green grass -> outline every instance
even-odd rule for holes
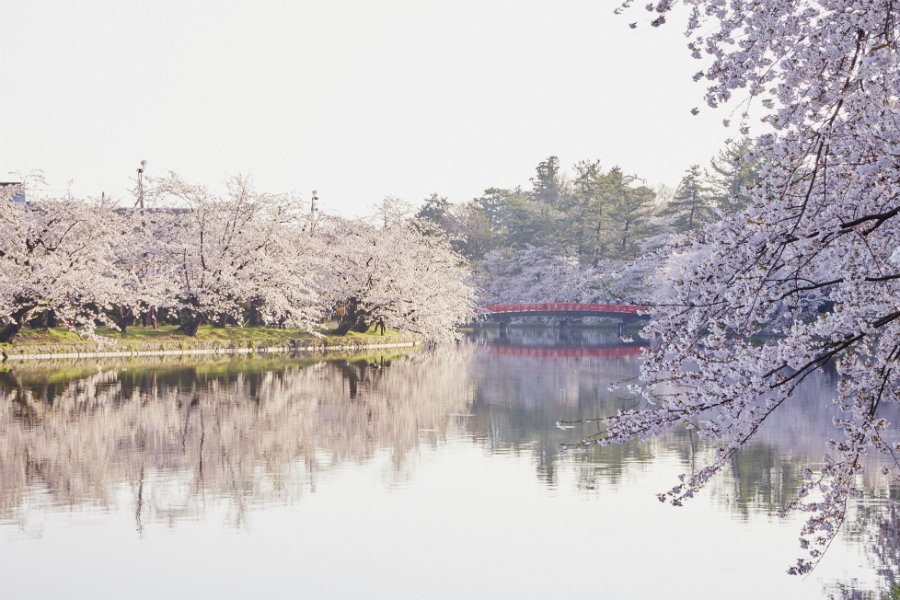
[[[126,344],[147,344],[210,343],[238,345],[243,347],[251,344],[307,340],[311,341],[319,339],[310,333],[296,329],[283,329],[276,327],[213,327],[209,325],[202,325],[195,336],[188,336],[182,333],[174,326],[162,326],[157,329],[130,328],[123,332],[106,327],[97,328],[97,335]],[[91,341],[63,328],[23,329],[9,346],[71,345],[75,346],[94,345]],[[332,340],[344,338],[355,339],[395,339],[402,336],[399,331],[387,329],[382,337],[373,327],[365,333],[350,332],[345,336],[336,336],[329,330],[321,330],[317,332]]]
[[[24,381],[52,384],[62,383],[96,373],[99,364],[106,369],[126,369],[132,373],[151,371],[160,374],[190,369],[198,375],[211,377],[243,372],[263,372],[288,367],[304,366],[324,360],[341,360],[373,362],[390,361],[410,351],[398,350],[387,353],[367,346],[371,344],[409,342],[414,336],[387,328],[383,337],[373,328],[364,333],[352,332],[345,336],[337,336],[324,329],[317,333],[325,336],[325,346],[321,345],[321,338],[299,330],[268,327],[201,327],[197,336],[191,337],[178,332],[175,326],[162,326],[157,329],[132,328],[123,333],[107,328],[98,329],[97,333],[116,342],[116,346],[100,348],[94,342],[66,329],[25,329],[11,344],[3,345],[6,353],[42,353],[55,354],[78,351],[146,351],[200,348],[254,348],[268,346],[287,346],[291,341],[316,347],[316,351],[293,356],[255,352],[248,355],[211,355],[155,357],[145,356],[96,358],[87,363],[74,359],[62,361],[6,364],[0,368],[0,372],[13,372]],[[351,347],[345,350],[336,350],[338,346]]]
[[[285,329],[273,327],[216,327],[205,325],[200,327],[196,336],[188,336],[178,331],[176,326],[161,326],[157,329],[134,327],[122,332],[109,328],[98,328],[96,334],[115,343],[115,347],[108,350],[144,350],[177,349],[197,347],[246,348],[276,345],[286,345],[291,342],[303,344],[316,345],[324,339],[328,346],[345,345],[364,345],[368,343],[392,343],[411,340],[412,336],[403,334],[396,330],[386,329],[383,337],[374,326],[364,333],[351,332],[344,336],[337,336],[330,330],[324,328],[317,331],[319,336],[296,329]],[[30,351],[40,351],[40,347],[45,347],[49,351],[57,352],[82,348],[94,350],[98,347],[95,342],[63,328],[23,329],[12,343],[1,345],[9,350],[26,348]]]
[[[27,343],[28,345],[49,344],[75,344],[82,343],[82,339],[77,333],[60,328],[43,328],[41,329],[25,330],[15,337],[13,344],[0,344],[3,346],[14,346],[17,344]]]

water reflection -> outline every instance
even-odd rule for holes
[[[264,371],[251,362],[237,361],[182,367],[97,369],[92,375],[57,379],[26,371],[1,374],[2,406],[0,420],[0,520],[24,519],[22,507],[43,496],[53,505],[111,505],[116,485],[126,481],[134,493],[138,529],[148,514],[166,520],[197,515],[207,494],[232,499],[236,511],[234,521],[239,523],[248,504],[293,501],[306,484],[314,490],[318,471],[349,461],[364,461],[380,450],[388,450],[398,470],[408,453],[423,443],[434,444],[445,438],[454,416],[467,412],[468,395],[462,354],[455,352],[431,352],[391,359],[335,360],[304,367],[288,364]],[[178,473],[174,487],[160,473]],[[152,492],[146,488],[151,478],[156,484]]]
[[[503,335],[485,330],[471,341],[426,352],[302,362],[293,358],[246,360],[233,358],[211,363],[123,363],[37,367],[21,365],[0,374],[0,519],[28,532],[31,513],[76,507],[98,507],[105,511],[125,510],[138,533],[151,523],[176,524],[206,518],[209,506],[216,506],[230,525],[242,526],[253,508],[293,505],[317,489],[325,475],[387,458],[390,485],[405,485],[418,456],[426,449],[453,458],[454,443],[484,449],[489,456],[527,457],[542,488],[554,493],[567,486],[588,499],[627,491],[633,476],[664,464],[675,472],[690,472],[711,461],[714,448],[698,439],[694,431],[683,426],[649,442],[561,453],[564,446],[599,431],[598,418],[640,405],[634,395],[610,386],[638,376],[640,344],[622,343],[613,331],[509,328]],[[745,524],[771,515],[796,493],[801,468],[819,462],[831,430],[833,378],[822,372],[748,446],[734,456],[729,471],[713,481],[707,493],[716,509]],[[865,548],[881,583],[898,578],[898,509],[895,503],[863,503],[844,537]],[[897,493],[871,469],[867,483],[874,496],[896,498]],[[858,597],[860,585],[833,584],[829,593],[837,597]],[[461,469],[454,485],[471,493],[476,483]],[[557,421],[580,421],[573,429],[557,427]],[[667,477],[656,492],[675,482]]]
[[[490,331],[481,333],[479,359],[471,372],[475,387],[473,412],[480,417],[470,423],[479,439],[494,451],[533,451],[538,478],[554,486],[561,447],[600,432],[599,418],[641,406],[640,401],[621,387],[611,391],[613,384],[627,383],[638,378],[641,343],[622,343],[613,331],[598,329],[575,330],[574,334],[551,328],[536,330],[512,327],[508,332]],[[811,380],[793,405],[784,407],[777,419],[765,425],[754,441],[732,457],[731,472],[712,481],[712,495],[739,516],[747,519],[752,511],[776,512],[797,493],[802,467],[820,462],[834,414],[826,402],[834,390],[834,380],[827,372]],[[601,448],[593,446],[571,458],[578,466],[578,487],[587,491],[618,484],[628,469],[665,458],[679,463],[687,474],[713,461],[714,446],[698,439],[695,431],[682,426],[648,442]],[[579,422],[572,431],[547,426],[557,420]],[[581,345],[571,348],[564,338],[577,334]]]
[[[574,431],[557,429],[554,422],[597,419],[616,410],[635,407],[635,398],[624,391],[610,392],[611,384],[634,378],[638,374],[640,346],[624,345],[610,332],[599,330],[579,331],[581,346],[571,347],[559,338],[564,334],[557,329],[548,328],[531,333],[523,329],[511,329],[508,339],[497,337],[484,337],[470,375],[474,388],[473,419],[466,423],[473,435],[494,452],[529,452],[533,454],[538,478],[550,486],[557,485],[557,466],[564,457],[559,453],[564,444],[594,431],[598,424],[593,422]],[[627,460],[652,460],[652,454],[646,446],[631,444],[611,450],[602,457],[592,453],[589,461],[610,477],[613,484]]]
[[[536,347],[587,348],[641,346],[638,336],[630,336],[638,340],[638,343],[623,343],[619,337],[615,328],[588,327],[545,327],[511,326],[502,328],[498,327],[487,327],[479,328],[473,333],[472,338],[478,341],[493,345],[515,347],[527,346]]]
[[[379,450],[388,451],[399,475],[406,457],[423,443],[433,445],[453,434],[465,435],[491,452],[531,455],[538,480],[557,487],[560,465],[575,464],[579,489],[589,491],[617,485],[628,469],[663,459],[676,462],[688,473],[712,460],[714,447],[697,439],[696,432],[683,426],[649,442],[597,448],[567,456],[560,449],[600,430],[599,418],[638,406],[638,399],[621,388],[612,390],[611,385],[632,380],[638,375],[640,345],[620,343],[611,331],[579,331],[581,347],[567,347],[558,330],[546,329],[533,334],[514,329],[506,339],[483,334],[476,342],[408,355],[342,359],[302,364],[288,360],[251,361],[232,359],[216,363],[94,366],[53,372],[23,368],[0,373],[0,482],[0,519],[13,519],[29,494],[39,489],[55,504],[95,504],[108,507],[115,483],[128,482],[141,505],[168,518],[197,512],[189,498],[208,493],[251,503],[293,500],[306,486],[314,490],[320,470],[371,458]],[[834,416],[825,400],[833,391],[833,381],[825,374],[810,381],[799,400],[781,410],[752,443],[734,456],[729,473],[711,483],[711,494],[736,514],[748,517],[752,511],[775,512],[797,492],[801,467],[819,462]],[[185,496],[175,507],[159,508],[165,496],[148,500],[143,487],[149,475],[179,472]],[[559,421],[581,422],[572,429],[554,426]]]
[[[888,491],[888,497],[858,503],[851,508],[851,513],[847,518],[845,535],[863,548],[880,582],[878,587],[863,584],[857,581],[843,582],[832,582],[829,586],[829,594],[831,598],[846,600],[882,599],[888,597],[882,591],[900,582],[900,489],[895,482]]]

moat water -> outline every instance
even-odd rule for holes
[[[660,503],[655,495],[707,461],[714,450],[686,429],[677,429],[652,442],[569,453],[563,447],[597,430],[595,421],[564,430],[556,422],[593,419],[639,405],[637,398],[610,386],[637,376],[640,349],[603,330],[512,329],[502,338],[487,332],[454,346],[406,354],[343,358],[287,357],[196,362],[171,361],[8,365],[0,375],[0,585],[2,598],[557,598],[878,598],[897,574],[900,551],[900,510],[888,498],[900,496],[895,484],[874,474],[865,482],[869,492],[851,507],[844,530],[814,573],[804,579],[784,574],[800,553],[798,538],[803,516],[777,517],[777,510],[795,494],[802,468],[818,464],[831,431],[833,382],[826,372],[815,380],[699,496],[679,509]]]

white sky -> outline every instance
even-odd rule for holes
[[[527,187],[537,162],[556,154],[566,169],[580,159],[600,159],[604,167],[618,165],[655,183],[675,186],[690,163],[705,165],[732,133],[720,125],[725,113],[707,110],[695,118],[688,111],[702,104],[703,85],[690,80],[700,65],[689,58],[680,23],[629,30],[627,22],[647,18],[641,8],[623,16],[612,15],[616,0],[415,0],[175,1],[169,2],[4,0],[0,30],[0,70],[4,82],[0,110],[0,179],[13,179],[6,172],[44,169],[51,193],[98,197],[102,191],[126,202],[139,161],[146,158],[148,175],[165,175],[171,168],[190,181],[216,187],[230,174],[250,173],[260,191],[297,191],[306,199],[317,188],[322,210],[343,214],[364,214],[388,193],[418,205],[432,191],[463,203],[490,187]]]

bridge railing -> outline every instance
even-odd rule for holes
[[[480,312],[489,314],[504,313],[530,313],[551,312],[608,313],[631,314],[643,314],[652,310],[649,306],[626,304],[581,303],[569,302],[552,302],[550,303],[518,303],[485,305],[480,308]]]

